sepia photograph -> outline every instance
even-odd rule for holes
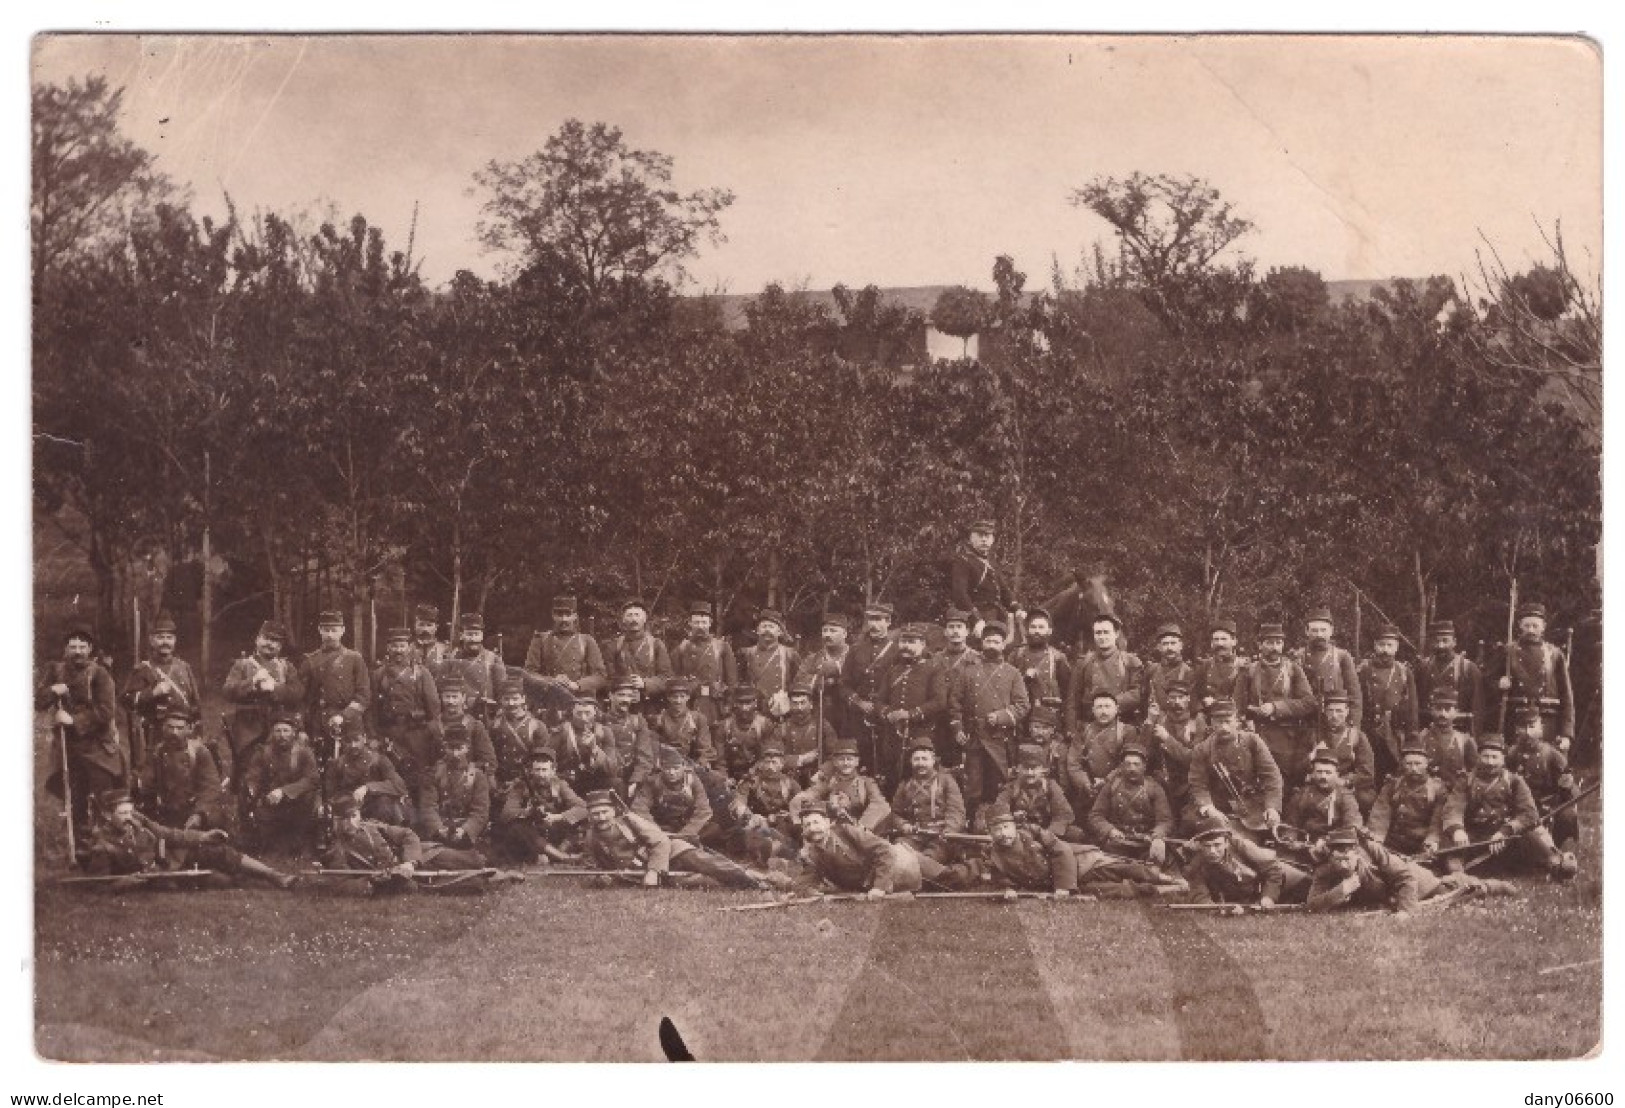
[[[1602,598],[1603,54],[1597,40],[1551,35],[57,33],[28,42],[32,761],[23,827],[32,1049],[44,1063],[1579,1061],[1603,1051]],[[53,1067],[60,1089],[93,1069]]]

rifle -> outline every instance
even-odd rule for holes
[[[164,870],[153,870],[121,875],[81,875],[58,878],[54,883],[63,885],[80,884],[108,883],[134,880],[141,883],[198,878],[215,875],[216,870],[193,868],[172,871]]]
[[[645,871],[630,869],[591,869],[557,868],[552,867],[537,872],[540,877],[581,877],[600,876],[623,877],[642,877]]]
[[[731,905],[720,907],[718,911],[736,912],[764,910],[833,902],[862,902],[871,899],[864,893],[841,893],[821,894],[740,905]]]
[[[1268,824],[1260,817],[1248,817],[1246,813],[1247,806],[1240,791],[1228,769],[1222,762],[1214,761],[1211,766],[1228,793],[1235,811],[1234,815],[1244,828],[1255,833],[1263,831]]]
[[[502,873],[499,869],[487,867],[473,870],[414,870],[410,878],[419,883],[434,887],[446,887],[477,878],[490,878]],[[395,872],[392,868],[375,869],[357,868],[342,868],[328,869],[319,868],[299,871],[297,875],[302,878],[321,877],[352,878],[366,878],[377,883],[404,876]]]
[[[1511,681],[1513,669],[1514,647],[1514,639],[1516,628],[1515,616],[1517,604],[1518,590],[1517,580],[1514,576],[1511,581],[1505,649],[1505,676]],[[1505,734],[1508,709],[1513,690],[1509,688],[1501,694],[1498,716],[1497,733]]]
[[[1007,901],[1026,899],[1034,900],[1075,902],[1082,903],[1096,903],[1099,899],[1092,894],[1080,893],[1072,893],[1065,896],[1045,892],[1009,889],[1011,890],[924,892],[915,894],[917,899],[961,899]]]
[[[1600,791],[1601,783],[1599,782],[1586,788],[1564,802],[1553,807],[1539,818],[1534,826],[1546,826],[1555,816],[1568,809],[1575,806],[1588,797]],[[1486,841],[1455,846],[1435,851],[1434,858],[1449,857],[1487,848],[1490,843]],[[1513,841],[1509,838],[1502,841]]]
[[[67,836],[69,863],[71,867],[78,868],[79,864],[74,821],[70,758],[67,735],[67,727],[72,718],[64,706],[62,696],[56,696],[54,722],[62,764],[61,774],[64,802],[64,814]]]
[[[1237,916],[1244,914],[1267,914],[1301,912],[1306,911],[1307,906],[1303,904],[1274,904],[1267,906],[1255,904],[1209,903],[1186,903],[1180,904],[1171,903],[1161,905],[1166,910],[1181,911],[1208,912],[1220,915]]]

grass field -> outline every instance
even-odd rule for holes
[[[1132,901],[1074,904],[888,900],[737,914],[716,909],[757,899],[752,894],[584,887],[580,879],[537,879],[479,896],[422,896],[371,901],[260,889],[112,894],[51,885],[44,875],[60,871],[60,822],[44,802],[36,813],[36,1048],[45,1058],[108,1061],[211,1059],[662,1060],[657,1027],[668,1016],[699,1060],[1056,1059],[1568,1058],[1588,1054],[1600,1041],[1602,928],[1596,801],[1588,802],[1583,875],[1566,887],[1529,879],[1520,899],[1458,904],[1396,924],[1385,916],[1207,918]]]

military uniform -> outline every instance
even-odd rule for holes
[[[503,712],[495,718],[489,730],[490,742],[495,752],[496,768],[496,781],[502,784],[516,780],[523,776],[527,759],[532,751],[549,745],[549,729],[527,710],[516,719]]]
[[[374,682],[373,720],[378,735],[385,740],[397,768],[415,797],[422,778],[439,759],[441,753],[440,730],[440,700],[434,679],[427,666],[414,660],[401,665],[385,662],[376,668]]]
[[[1021,724],[1030,710],[1025,683],[1019,671],[1007,663],[984,660],[984,664],[964,669],[949,703],[949,722],[957,744],[965,747],[965,759],[967,803],[975,805],[991,799],[1007,777],[1013,748]]]
[[[711,726],[704,714],[691,707],[676,712],[669,706],[654,718],[652,728],[659,741],[678,751],[690,760],[706,768],[714,768],[720,759],[711,738]]]
[[[866,830],[873,831],[891,815],[891,808],[877,783],[872,778],[855,773],[845,778],[830,770],[820,772],[809,787],[792,798],[790,809],[793,818],[799,821],[803,807],[814,801],[826,805],[839,822],[844,815]]]
[[[650,819],[634,813],[617,815],[607,831],[588,824],[585,840],[585,853],[594,865],[607,869],[640,869],[647,873],[682,872],[700,874],[728,888],[761,889],[762,882],[723,856],[669,836]],[[589,808],[610,803],[605,793],[596,792],[586,797]]]
[[[1095,842],[1103,846],[1113,845],[1114,833],[1156,839],[1167,839],[1172,833],[1175,819],[1167,797],[1159,782],[1148,776],[1136,783],[1130,782],[1125,774],[1117,774],[1104,781],[1096,796],[1088,817],[1089,830]]]
[[[305,657],[301,670],[301,679],[306,691],[306,719],[312,724],[352,705],[358,710],[365,710],[372,702],[371,682],[361,653],[340,644],[333,646],[325,645]],[[323,618],[324,623],[336,614],[328,613]]]
[[[1143,708],[1142,691],[1145,684],[1144,665],[1136,655],[1113,647],[1105,653],[1096,648],[1083,655],[1073,669],[1070,689],[1066,697],[1065,730],[1070,735],[1076,734],[1081,726],[1089,721],[1093,693],[1102,689],[1115,695],[1121,716],[1126,720],[1136,720]]]
[[[1182,686],[1189,691],[1195,674],[1194,667],[1182,658],[1170,665],[1157,658],[1144,667],[1145,688],[1143,694],[1143,703],[1147,711],[1154,705],[1162,712],[1168,711],[1167,690],[1170,686]]]
[[[791,802],[800,791],[799,784],[784,772],[771,773],[759,763],[736,786],[731,808],[734,822],[726,837],[731,848],[753,858],[764,867],[773,856],[791,859],[795,856],[795,825],[790,809]],[[770,744],[764,748],[764,755],[778,749]]]
[[[1065,759],[1065,771],[1074,802],[1081,808],[1092,806],[1098,789],[1117,767],[1125,742],[1140,742],[1138,729],[1119,720],[1106,724],[1090,723],[1067,744]]]
[[[460,838],[471,847],[484,833],[489,824],[491,812],[491,791],[489,779],[479,764],[471,762],[460,768],[443,759],[424,780],[419,807],[419,834],[428,839],[449,838],[461,831]]]
[[[436,871],[475,870],[485,868],[485,860],[477,851],[453,848],[437,842],[424,842],[412,829],[363,819],[357,822],[335,819],[330,845],[324,856],[324,864],[331,869],[359,869],[377,871],[374,879],[360,878],[339,886],[359,892],[383,893],[416,891],[416,884],[404,876],[387,875],[383,872],[403,864],[410,864],[417,869]],[[354,811],[354,803],[346,797],[334,801],[335,815],[344,815]]]
[[[1519,741],[1507,754],[1507,768],[1525,781],[1536,800],[1537,808],[1544,811],[1569,800],[1578,792],[1567,757],[1549,742],[1543,739],[1532,745],[1527,736],[1520,733]],[[1556,815],[1550,824],[1553,840],[1558,843],[1577,843],[1579,835],[1578,812],[1576,805]]]
[[[144,763],[157,741],[146,742],[144,732],[155,734],[164,712],[175,707],[184,708],[198,718],[202,710],[202,697],[191,667],[179,657],[172,656],[167,662],[144,660],[132,670],[123,687],[123,699],[132,715],[131,760],[138,770]],[[175,631],[173,621],[161,617],[153,626],[153,634]],[[153,692],[159,683],[166,679],[172,688],[160,695]]]
[[[316,829],[319,774],[316,758],[308,746],[296,740],[281,750],[270,740],[255,746],[244,777],[244,797],[257,841],[261,848],[301,853],[309,846]],[[283,799],[274,804],[267,799],[268,794],[280,789]]]
[[[602,724],[610,734],[617,764],[620,770],[620,783],[623,795],[630,796],[655,770],[657,763],[656,739],[644,716],[635,711],[618,712],[613,703]]]
[[[1292,796],[1283,815],[1283,821],[1308,833],[1312,840],[1322,840],[1334,827],[1362,827],[1363,821],[1355,796],[1346,788],[1336,784],[1325,790],[1312,782],[1300,786]]]
[[[800,855],[807,868],[798,883],[805,887],[821,881],[841,891],[861,892],[873,889],[887,894],[919,891],[927,880],[935,881],[947,871],[933,859],[919,855],[905,845],[889,843],[871,830],[853,824],[831,823],[827,840],[821,844],[803,842]]]
[[[1441,717],[1436,716],[1434,724],[1417,736],[1417,740],[1426,750],[1432,770],[1447,787],[1451,787],[1464,776],[1470,773],[1476,764],[1478,747],[1475,739],[1457,730],[1444,731]]]
[[[189,824],[204,829],[229,827],[231,805],[222,787],[219,768],[212,754],[200,740],[178,742],[165,739],[149,758],[146,785],[146,798],[155,822],[166,826],[185,827]]]
[[[953,606],[970,614],[973,622],[1001,620],[1011,607],[1005,586],[991,560],[982,556],[967,544],[956,551],[950,567],[950,601]]]
[[[389,757],[362,745],[346,744],[327,764],[324,778],[325,792],[330,801],[337,796],[353,794],[359,787],[366,786],[367,792],[361,804],[361,811],[364,818],[402,826],[408,822],[409,789]]]
[[[1400,772],[1383,784],[1371,809],[1367,826],[1373,840],[1391,849],[1407,854],[1419,854],[1439,846],[1443,806],[1450,790],[1439,778],[1431,775],[1415,780]]]
[[[472,761],[484,770],[488,778],[495,780],[498,766],[496,750],[489,733],[482,721],[476,716],[466,711],[451,713],[443,704],[439,727],[443,744],[447,731],[460,725],[468,735]],[[454,683],[449,687],[456,688],[455,678],[448,675],[445,680]]]
[[[726,710],[726,699],[731,689],[739,684],[737,660],[731,645],[721,636],[708,635],[701,639],[691,636],[680,642],[672,653],[673,670],[676,675],[689,678],[695,685],[691,708],[702,716],[708,725],[716,723]]]
[[[1275,903],[1302,901],[1309,889],[1310,877],[1304,870],[1281,860],[1274,851],[1265,848],[1206,820],[1198,829],[1199,838],[1222,833],[1230,840],[1226,856],[1221,862],[1212,861],[1202,849],[1193,850],[1185,866],[1184,875],[1189,884],[1192,903],[1251,904],[1266,898]]]
[[[1189,781],[1190,803],[1198,810],[1207,806],[1236,819],[1259,819],[1265,810],[1282,811],[1284,785],[1280,770],[1262,739],[1251,731],[1229,734],[1216,728],[1194,750],[1191,762]],[[1237,799],[1223,782],[1226,773],[1240,795],[1241,810],[1237,811]],[[1209,713],[1219,710],[1218,701]]]
[[[1348,650],[1330,644],[1319,648],[1311,647],[1304,650],[1301,662],[1303,670],[1309,681],[1309,687],[1318,704],[1323,704],[1328,694],[1341,694],[1348,697],[1350,709],[1349,722],[1352,727],[1361,728],[1364,717],[1364,698],[1356,664]]]
[[[1503,652],[1486,676],[1493,685],[1502,677],[1511,676],[1512,689],[1504,694],[1511,709],[1529,706],[1538,707],[1543,721],[1543,738],[1554,743],[1560,737],[1573,737],[1575,726],[1574,696],[1567,657],[1557,646],[1543,640],[1535,643],[1520,642],[1513,645],[1510,667]],[[1508,710],[1509,728],[1514,711]]]
[[[1161,784],[1176,817],[1185,810],[1189,796],[1189,772],[1191,760],[1196,747],[1207,734],[1201,718],[1187,715],[1182,718],[1171,714],[1166,714],[1155,724],[1141,729],[1141,738],[1150,744],[1151,775]]]
[[[281,656],[265,660],[252,655],[237,660],[229,671],[224,684],[225,699],[233,708],[228,732],[234,761],[244,764],[254,747],[262,743],[269,733],[272,713],[278,710],[296,710],[304,707],[306,700],[302,679],[293,664]],[[274,624],[266,624],[261,630],[261,636],[285,641],[286,635]],[[268,674],[272,684],[268,689],[260,687],[260,679]]]
[[[673,675],[672,662],[666,644],[644,629],[636,635],[619,634],[603,645],[603,654],[611,680],[634,676],[643,678],[642,695],[646,702],[665,695],[667,682]]]
[[[1491,772],[1481,765],[1457,780],[1446,801],[1442,818],[1442,829],[1447,836],[1464,829],[1470,842],[1483,842],[1500,832],[1508,841],[1508,854],[1523,854],[1528,861],[1543,862],[1555,869],[1561,858],[1550,833],[1540,822],[1537,806],[1527,783],[1519,776],[1503,766]],[[1463,859],[1458,855],[1448,859],[1450,870],[1463,870]]]
[[[1389,908],[1396,913],[1413,911],[1420,901],[1462,885],[1460,879],[1440,878],[1422,866],[1402,858],[1379,844],[1367,840],[1360,844],[1356,873],[1347,877],[1329,860],[1315,869],[1307,899],[1308,911],[1327,912],[1342,908]],[[1482,888],[1484,883],[1469,879],[1474,886]]]
[[[1243,669],[1236,682],[1234,696],[1236,706],[1249,718],[1285,778],[1294,781],[1302,780],[1315,739],[1313,723],[1320,710],[1304,671],[1297,663],[1284,656],[1273,663],[1258,659]],[[1265,704],[1273,705],[1268,717],[1258,710]]]
[[[830,752],[838,740],[836,733],[827,721],[821,727],[814,714],[808,711],[803,718],[797,719],[794,713],[768,725],[763,740],[775,742],[783,748],[786,760],[786,768],[804,780],[808,780],[819,765],[819,752]]]
[[[842,643],[838,650],[832,650],[828,645],[802,656],[795,679],[796,684],[809,684],[821,702],[823,718],[837,736],[849,734],[850,730],[846,723],[847,704],[841,684],[841,678],[846,659],[851,650],[850,644]]]
[[[1351,726],[1346,726],[1334,734],[1328,727],[1325,743],[1336,757],[1340,777],[1352,792],[1362,811],[1369,811],[1376,795],[1376,776],[1372,746],[1363,732]]]
[[[1007,660],[1020,671],[1026,684],[1030,704],[1037,704],[1047,701],[1061,702],[1071,687],[1072,665],[1064,653],[1046,642],[1042,645],[1025,644],[1013,650]]]
[[[763,741],[771,727],[771,723],[765,716],[753,712],[748,722],[739,721],[737,713],[732,713],[718,726],[718,743],[724,767],[730,778],[740,779],[754,767],[759,759]],[[750,690],[750,701],[754,703],[754,690]]]
[[[579,792],[611,788],[620,783],[621,771],[614,738],[605,725],[595,722],[588,728],[578,728],[574,720],[567,720],[550,733],[550,744],[556,756],[559,776]]]
[[[36,707],[41,710],[58,708],[58,700],[51,687],[60,683],[69,689],[59,706],[72,716],[72,722],[66,725],[67,765],[62,768],[60,743],[53,742],[52,763],[59,766],[57,773],[66,773],[73,801],[73,821],[80,827],[89,826],[91,797],[119,785],[128,774],[128,762],[115,727],[116,697],[112,675],[93,659],[80,666],[62,660],[47,666],[37,691]]]
[[[578,630],[564,631],[555,629],[535,632],[528,646],[523,668],[531,673],[545,677],[561,677],[572,684],[570,691],[578,695],[596,696],[608,687],[608,672],[598,641]],[[554,617],[573,615],[576,611],[575,597],[556,597],[553,603]]]
[[[891,802],[892,816],[896,823],[916,828],[912,834],[904,830],[902,840],[919,853],[933,857],[940,862],[946,862],[949,854],[948,843],[936,833],[962,833],[966,826],[966,807],[957,781],[949,771],[933,767],[929,775],[923,778],[912,772],[898,785]]]
[[[885,687],[885,675],[890,666],[897,662],[898,654],[895,637],[890,635],[878,640],[866,634],[849,648],[844,661],[841,682],[846,701],[845,722],[849,732],[841,737],[858,741],[860,758],[865,765],[876,765],[875,735],[881,692]],[[871,705],[868,713],[864,709],[865,704]],[[889,606],[883,610],[890,614]]]
[[[1049,830],[1030,825],[1018,828],[1015,844],[1003,847],[996,842],[990,845],[988,855],[993,880],[998,886],[1012,890],[1075,893],[1078,887],[1078,856],[1071,845]]]
[[[1417,685],[1410,667],[1405,662],[1374,657],[1361,662],[1358,672],[1362,686],[1365,708],[1366,726],[1360,729],[1369,736],[1376,760],[1376,767],[1382,776],[1394,771],[1400,761],[1400,750],[1404,740],[1416,730],[1418,723]]]
[[[230,846],[214,840],[209,831],[168,827],[137,812],[128,824],[119,826],[109,819],[102,820],[92,829],[86,849],[85,871],[95,876],[122,876],[161,871],[173,871],[199,867],[234,875],[245,871],[245,856]]]
[[[876,777],[888,781],[897,781],[906,775],[905,752],[911,741],[917,737],[933,740],[933,752],[937,750],[935,740],[947,711],[948,689],[943,671],[926,656],[910,661],[900,655],[896,664],[889,668],[878,691],[882,739],[877,745],[877,764],[873,767]],[[908,712],[908,719],[900,724],[891,722],[886,716],[895,711]],[[924,642],[926,630],[923,625],[911,625],[910,632]]]
[[[787,695],[800,663],[797,652],[784,644],[777,642],[765,648],[759,644],[748,648],[741,652],[745,683],[755,688],[761,703],[768,704],[779,694]]]
[[[631,808],[633,812],[652,820],[666,833],[687,838],[697,838],[712,818],[713,810],[704,785],[694,772],[685,768],[679,782],[675,784],[668,781],[664,772],[655,773],[646,779],[633,798]]]
[[[514,858],[526,864],[534,864],[540,860],[548,847],[565,847],[579,837],[581,825],[586,817],[585,803],[566,781],[555,777],[542,786],[526,776],[509,785],[493,831],[493,839],[507,857]]]
[[[1464,654],[1451,649],[1435,649],[1416,663],[1415,681],[1421,708],[1429,715],[1424,723],[1431,720],[1430,700],[1434,690],[1443,687],[1451,689],[1455,694],[1452,719],[1466,717],[1466,731],[1475,734],[1482,730],[1487,719],[1482,671],[1479,666]],[[1438,621],[1430,626],[1429,636],[1455,635],[1454,622]]]
[[[1020,826],[1042,829],[1056,836],[1066,836],[1076,823],[1076,815],[1059,784],[1045,777],[1032,787],[1018,776],[1011,779],[1000,791],[992,803],[990,811],[1009,813]]]

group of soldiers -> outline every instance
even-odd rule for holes
[[[587,866],[654,884],[667,880],[755,889],[830,888],[866,894],[993,887],[1063,895],[1110,884],[1223,903],[1387,904],[1400,912],[1441,891],[1505,891],[1469,872],[1481,864],[1534,866],[1561,880],[1576,873],[1578,783],[1567,765],[1575,716],[1566,656],[1545,640],[1546,612],[1536,603],[1516,610],[1518,637],[1488,675],[1458,651],[1451,623],[1433,623],[1427,657],[1400,662],[1398,629],[1381,626],[1364,662],[1336,644],[1330,612],[1308,613],[1302,648],[1289,654],[1282,624],[1258,625],[1255,656],[1243,658],[1234,621],[1215,622],[1205,656],[1190,662],[1178,624],[1157,626],[1149,661],[1127,651],[1124,624],[1081,579],[1044,606],[1015,611],[990,560],[992,522],[976,520],[953,566],[950,606],[940,627],[914,621],[894,630],[890,604],[867,604],[856,640],[844,615],[825,614],[816,649],[798,652],[778,611],[759,611],[752,645],[739,649],[716,632],[709,603],[690,605],[685,638],[671,647],[648,630],[648,606],[634,598],[620,606],[620,633],[601,641],[583,631],[574,597],[554,599],[551,628],[533,635],[522,666],[509,666],[485,645],[482,617],[463,613],[453,642],[441,641],[439,611],[420,604],[409,627],[391,631],[376,669],[345,644],[342,613],[319,616],[320,647],[294,665],[285,628],[268,621],[225,679],[223,727],[202,727],[202,693],[165,616],[151,627],[150,654],[123,683],[133,760],[118,737],[116,689],[87,632],[74,631],[40,685],[38,707],[55,710],[79,858],[92,872],[117,878],[184,864],[291,885],[293,877],[261,857],[384,876],[399,888],[420,872],[489,871],[488,857],[512,867]],[[1053,642],[1062,613],[1081,630],[1073,651]]]

